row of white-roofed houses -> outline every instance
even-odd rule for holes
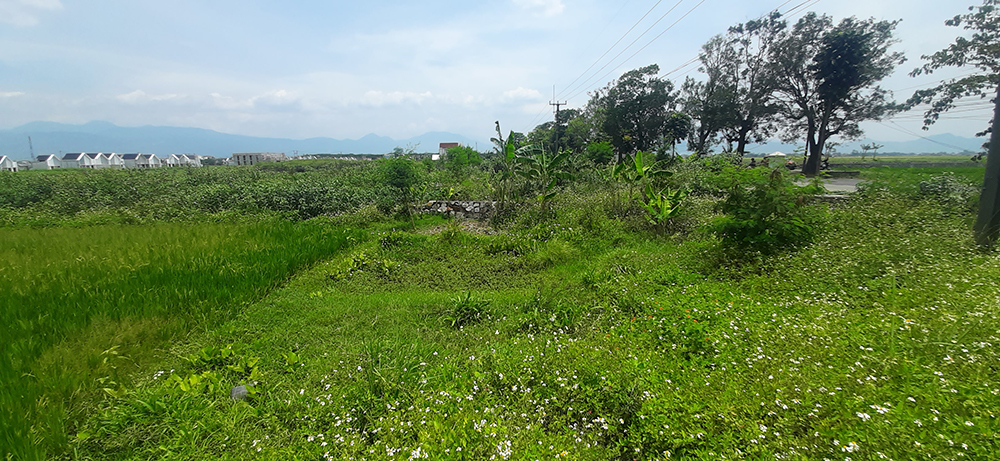
[[[60,157],[52,154],[40,155],[33,161],[26,161],[16,162],[5,156],[0,156],[0,171],[19,171],[19,169],[44,170],[67,168],[103,169],[108,168],[121,169],[171,167],[187,166],[192,167],[202,167],[201,156],[193,154],[173,154],[164,158],[158,157],[154,154],[140,153],[129,153],[125,154],[113,153],[67,153]]]

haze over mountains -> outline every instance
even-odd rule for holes
[[[477,141],[458,134],[443,132],[431,132],[412,138],[399,140],[371,134],[356,140],[341,140],[330,138],[289,139],[257,137],[227,134],[205,129],[195,128],[146,126],[138,127],[122,127],[106,122],[95,121],[81,125],[62,124],[53,122],[34,122],[6,130],[0,130],[0,153],[18,161],[30,158],[28,136],[32,139],[35,154],[58,154],[62,152],[140,152],[160,154],[183,153],[228,157],[235,152],[283,152],[290,155],[296,151],[300,154],[331,153],[380,154],[390,152],[396,147],[416,146],[416,152],[436,152],[439,142],[459,142],[486,151],[492,146],[484,141]],[[874,141],[883,145],[879,153],[960,153],[964,150],[975,152],[981,150],[982,138],[966,138],[949,134],[940,134],[905,142]],[[779,150],[790,154],[797,146],[773,142],[765,144],[747,146],[750,152],[767,153]],[[848,153],[873,140],[866,139],[837,146],[837,152]]]
[[[416,152],[437,152],[439,142],[458,142],[475,147],[477,141],[453,133],[431,132],[412,138],[399,140],[371,134],[356,140],[341,140],[330,138],[312,138],[299,140],[235,135],[197,128],[144,126],[140,127],[122,127],[106,122],[95,121],[80,125],[65,124],[50,122],[34,122],[6,130],[0,130],[0,155],[6,155],[15,160],[27,159],[30,155],[28,141],[30,135],[35,154],[57,154],[61,152],[139,152],[160,154],[183,153],[228,157],[235,152],[283,152],[290,155],[297,150],[299,154],[330,153],[382,154],[390,152],[396,147],[416,146]],[[480,142],[479,149],[489,148]]]

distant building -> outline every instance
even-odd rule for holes
[[[155,168],[163,166],[161,160],[154,154],[136,154],[137,156],[135,161],[137,168]]]
[[[174,167],[181,166],[185,163],[181,156],[177,154],[172,154],[162,159],[163,166],[170,167]]]
[[[80,168],[101,169],[105,168],[109,166],[106,156],[102,153],[84,153],[79,157],[79,161],[78,163]]]
[[[121,154],[122,159],[124,168],[134,169],[138,167],[137,161],[140,154],[138,153],[127,153],[125,154]]]
[[[61,161],[63,168],[81,168],[81,157],[85,157],[83,153],[67,153],[62,157]]]
[[[463,144],[456,142],[451,142],[447,143],[439,143],[439,150],[438,154],[443,157],[447,152],[448,149],[455,147],[461,147]]]
[[[121,154],[113,153],[105,153],[104,156],[107,167],[115,169],[120,169],[124,168],[124,161]]]
[[[49,154],[41,155],[36,157],[36,161],[32,163],[31,169],[46,170],[58,169],[62,166],[61,162],[57,156]]]
[[[20,169],[17,163],[5,155],[0,157],[0,171],[5,171],[16,172]]]
[[[233,153],[231,159],[230,164],[235,165],[251,165],[262,162],[280,162],[288,160],[284,153]]]

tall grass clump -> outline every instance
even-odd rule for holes
[[[204,224],[191,225],[163,224],[144,226],[95,226],[86,228],[12,229],[0,231],[0,256],[0,335],[3,339],[0,372],[0,455],[29,459],[54,455],[65,446],[67,430],[72,428],[79,409],[73,406],[80,397],[101,387],[112,391],[128,374],[104,366],[110,353],[137,358],[150,356],[155,349],[184,331],[209,329],[236,314],[244,305],[258,299],[299,269],[339,250],[347,240],[347,234],[331,226],[283,221],[271,221],[250,225]],[[52,348],[67,341],[80,348]],[[109,337],[90,338],[91,333]]]

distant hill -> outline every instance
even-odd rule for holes
[[[924,139],[898,142],[890,141],[876,141],[866,138],[862,140],[844,143],[836,147],[836,153],[842,155],[850,154],[854,150],[861,152],[861,145],[873,143],[884,145],[879,150],[879,154],[898,153],[912,154],[927,153],[952,153],[957,154],[965,151],[978,152],[982,150],[981,146],[987,138],[967,138],[947,133],[928,136]],[[775,141],[767,143],[751,145],[747,147],[748,152],[764,154],[779,151],[789,154],[793,152],[796,147],[804,144],[785,144]]]
[[[57,154],[61,152],[141,152],[158,154],[189,153],[228,158],[233,152],[283,152],[290,155],[297,150],[299,154],[330,153],[381,154],[390,152],[395,147],[417,146],[417,152],[436,152],[439,142],[458,142],[475,147],[476,141],[460,135],[444,132],[431,132],[412,138],[399,140],[371,134],[356,140],[341,140],[330,138],[312,138],[300,140],[233,135],[197,128],[143,126],[139,127],[122,127],[106,122],[95,121],[80,125],[75,125],[50,122],[34,122],[6,130],[0,130],[0,154],[18,160],[29,159],[28,136],[32,141],[35,154]]]
[[[283,152],[290,155],[297,150],[299,154],[332,153],[381,154],[390,152],[395,147],[417,146],[417,152],[435,152],[440,142],[458,142],[475,147],[476,141],[460,135],[444,132],[431,132],[413,138],[397,140],[387,137],[370,134],[356,140],[341,140],[330,138],[312,138],[299,140],[235,135],[197,128],[145,126],[139,127],[122,127],[106,122],[95,121],[80,125],[75,125],[50,122],[34,122],[6,130],[0,130],[0,155],[6,155],[18,161],[29,158],[28,135],[32,138],[35,154],[57,154],[61,152],[143,152],[159,154],[184,153],[228,157],[235,152]],[[979,152],[984,138],[966,138],[950,134],[940,134],[917,140],[901,142],[864,140],[847,143],[836,147],[839,154],[848,154],[854,150],[860,151],[860,145],[874,142],[884,145],[879,153],[960,153],[966,151]],[[748,151],[762,154],[777,151],[792,153],[797,146],[774,141],[764,144],[748,145]],[[484,150],[491,146],[480,141],[479,148]]]

